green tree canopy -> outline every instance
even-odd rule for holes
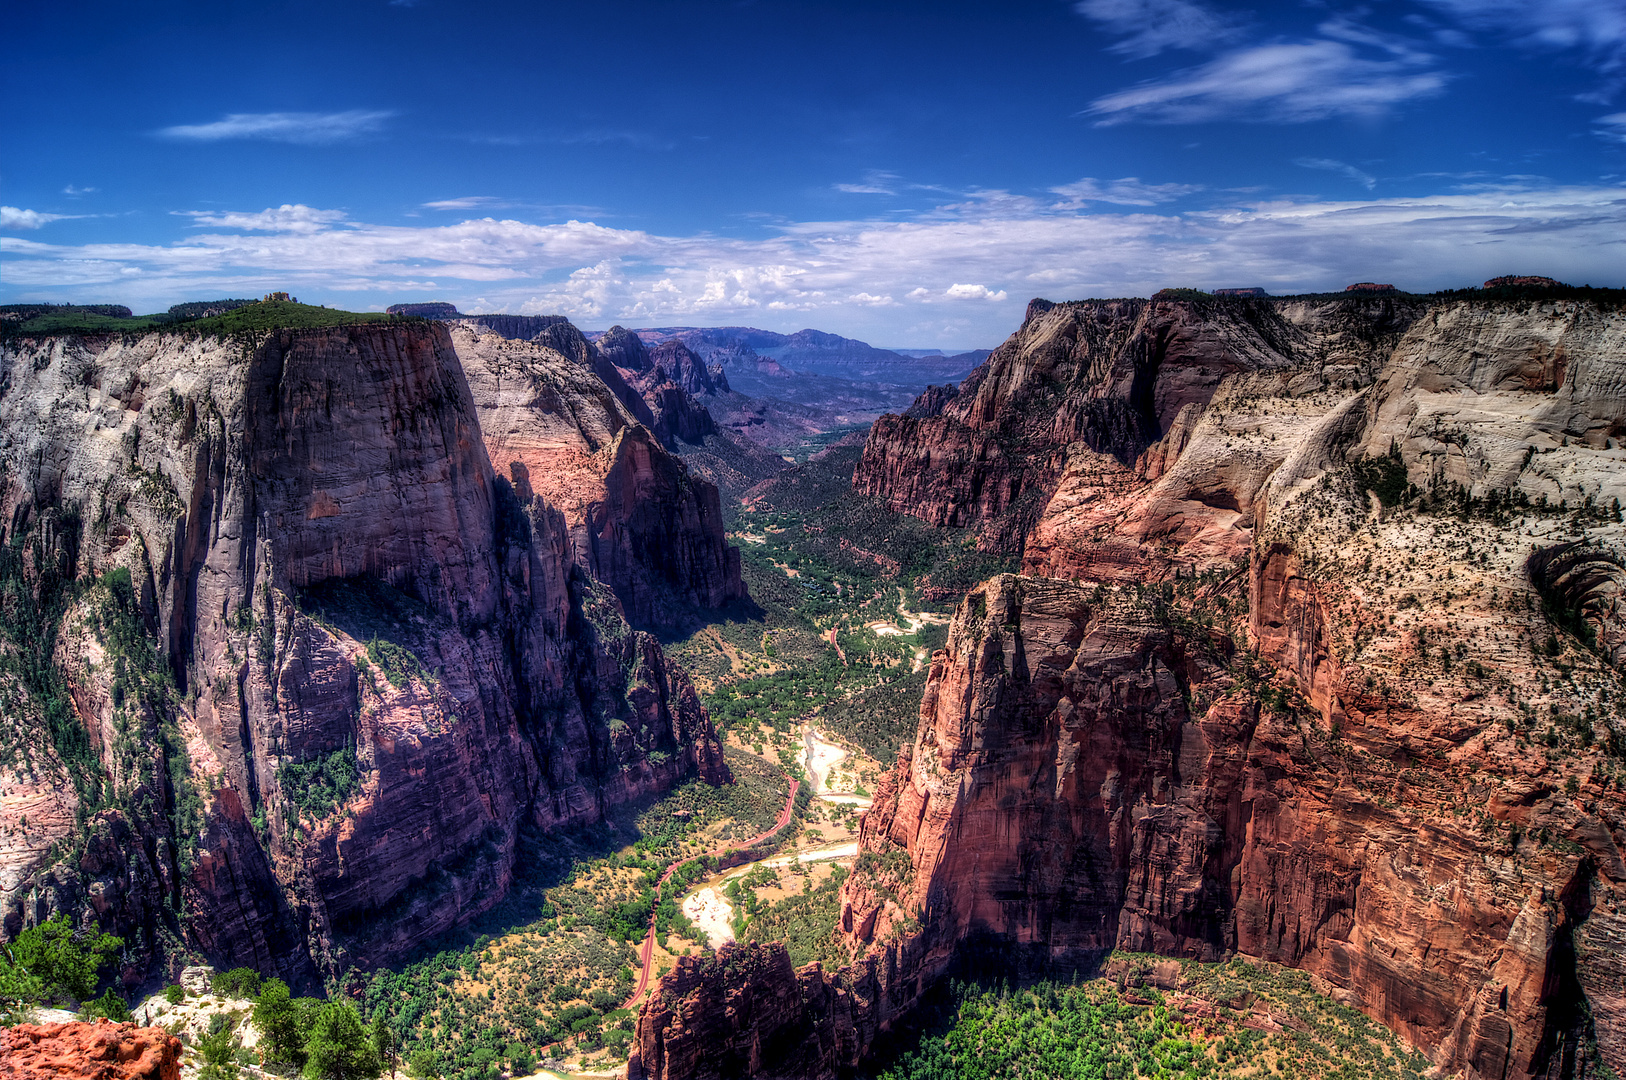
[[[310,1080],[373,1080],[381,1074],[381,1064],[372,1039],[355,1008],[347,1002],[329,1002],[320,1007],[305,1047],[307,1058],[303,1073]]]
[[[123,939],[94,931],[76,933],[64,914],[59,913],[48,921],[22,931],[8,948],[0,948],[0,999],[8,999],[25,1004],[70,1000],[80,1003],[94,994],[100,969],[123,947]]]
[[[307,1063],[306,1044],[322,1002],[304,998],[292,998],[287,984],[278,978],[265,981],[253,1011],[253,1021],[267,1045],[263,1055],[267,1061],[302,1067]]]

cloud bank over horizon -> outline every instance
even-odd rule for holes
[[[982,191],[904,221],[869,219],[784,223],[762,239],[666,235],[575,220],[542,224],[484,216],[444,225],[400,226],[356,221],[343,211],[288,204],[259,211],[183,211],[188,234],[165,244],[53,244],[42,238],[0,237],[11,288],[30,299],[120,302],[151,310],[186,299],[284,289],[337,306],[372,307],[419,299],[450,299],[465,310],[563,314],[584,325],[748,322],[774,329],[810,325],[894,343],[993,344],[1013,330],[1028,299],[1147,295],[1159,288],[1261,286],[1274,293],[1338,290],[1356,280],[1384,280],[1414,291],[1472,285],[1500,273],[1541,273],[1589,284],[1626,285],[1626,185],[1542,187],[1507,182],[1427,197],[1351,200],[1239,200],[1181,212],[1091,212],[1086,199],[1150,206],[1187,186],[1085,179],[1037,197]]]

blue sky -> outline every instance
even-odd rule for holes
[[[748,324],[787,331],[810,325],[893,346],[991,347],[1016,327],[1027,299],[1146,294],[1162,286],[1260,286],[1283,293],[1379,279],[1417,290],[1469,285],[1499,273],[1542,273],[1577,283],[1626,285],[1626,0],[1370,0],[1366,3],[1221,4],[1182,0],[1006,0],[998,3],[624,2],[502,4],[444,0],[327,0],[323,3],[17,3],[8,8],[0,189],[0,300],[106,301],[156,311],[178,301],[288,289],[304,300],[364,310],[404,300],[448,299],[471,311],[563,312],[582,326]]]

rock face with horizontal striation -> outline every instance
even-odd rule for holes
[[[1374,370],[1381,351],[1416,314],[1393,301],[1368,304],[1370,311],[1332,304],[1318,306],[1238,299],[1214,302],[1123,300],[1056,304],[1034,300],[1021,328],[960,385],[954,396],[930,392],[908,413],[877,420],[854,478],[854,489],[886,500],[892,508],[935,524],[978,528],[992,548],[1018,548],[1056,490],[1073,449],[1084,448],[1128,466],[1179,426],[1184,409],[1203,410],[1223,380],[1237,374],[1286,370],[1312,359],[1325,377],[1346,383]]]
[[[60,909],[141,942],[157,908],[189,913],[182,932],[220,967],[247,965],[309,987],[321,976],[387,961],[500,901],[509,882],[518,831],[583,824],[689,777],[727,778],[714,731],[685,674],[667,662],[655,639],[628,626],[613,589],[590,576],[560,511],[495,474],[451,328],[433,324],[273,332],[252,343],[155,335],[133,339],[49,339],[6,348],[4,511],[12,543],[60,543],[68,563],[97,581],[67,608],[58,638],[62,669],[113,807],[92,821],[93,840],[73,862],[21,866],[3,918],[9,934]],[[637,512],[639,493],[618,492],[618,505]]]
[[[1494,1078],[1579,1076],[1626,1066],[1626,798],[1626,684],[1619,669],[1626,502],[1626,311],[1577,300],[1420,301],[1355,298],[1335,304],[1248,300],[1034,304],[1022,329],[936,413],[876,426],[857,483],[928,518],[980,525],[986,538],[1021,537],[1025,574],[987,581],[963,600],[926,684],[918,731],[862,823],[860,861],[843,888],[840,934],[856,961],[822,980],[862,1001],[858,1033],[898,1021],[951,966],[973,958],[1035,973],[1085,969],[1112,948],[1207,960],[1246,955],[1301,968],[1323,979],[1337,999],[1394,1028],[1446,1074]],[[989,490],[1018,471],[1041,492],[1034,508]],[[658,1024],[642,1056],[660,1056]],[[857,1066],[863,1049],[823,1075]],[[938,443],[951,466],[934,472]]]

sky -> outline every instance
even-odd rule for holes
[[[749,325],[786,332],[810,326],[894,347],[991,348],[1018,327],[1028,300],[1147,295],[1162,287],[1262,287],[1274,293],[1333,290],[1361,280],[1417,291],[1470,286],[1502,273],[1541,274],[1576,284],[1626,286],[1626,0],[1384,0],[1257,4],[1175,0],[1028,0],[840,3],[815,0],[525,2],[430,0],[169,3],[18,0],[7,7],[0,168],[0,302],[105,302],[153,312],[183,301],[290,291],[303,301],[363,311],[415,300],[450,300],[467,312],[564,313],[580,326]]]

